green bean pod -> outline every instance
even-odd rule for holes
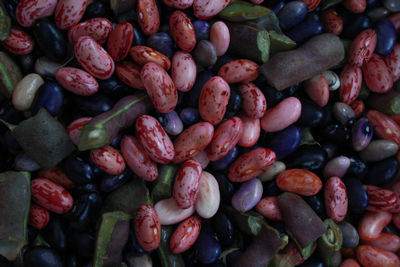
[[[328,267],[336,266],[334,258],[336,252],[340,251],[342,244],[342,233],[339,227],[334,221],[330,219],[326,219],[324,222],[325,232],[318,240],[318,250],[322,258]]]
[[[157,250],[157,253],[160,259],[160,261],[162,265],[162,267],[183,267],[186,265],[185,264],[181,255],[181,254],[173,254],[170,248],[170,239],[174,231],[173,232],[173,227],[169,226],[162,226],[161,229],[161,240],[160,245]]]
[[[152,191],[151,194],[152,200],[156,203],[160,200],[172,197],[173,182],[174,182],[178,169],[179,169],[177,165],[171,164],[162,164],[158,166],[158,174],[159,174]]]
[[[261,230],[263,224],[265,223],[262,216],[256,213],[249,212],[243,213],[238,211],[232,207],[228,206],[222,206],[222,211],[236,224],[239,229],[239,230],[248,235],[255,236],[257,236]]]

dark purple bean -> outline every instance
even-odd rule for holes
[[[195,244],[197,252],[197,258],[201,263],[208,264],[215,262],[221,253],[221,246],[217,239],[215,238],[215,234],[213,230],[208,226],[207,226],[202,227],[202,228],[198,238]]]
[[[220,212],[218,212],[215,216],[213,220],[213,221],[217,236],[222,246],[226,247],[230,247],[234,243],[235,239],[235,231],[233,225],[231,221],[224,213]]]
[[[207,40],[201,40],[197,45],[193,53],[193,56],[197,64],[198,64],[206,68],[207,68],[215,64],[217,60],[217,54],[215,46],[209,41]]]
[[[313,195],[315,196],[304,197],[304,199],[310,206],[320,217],[324,217],[325,213],[325,208],[324,203],[321,199],[319,195]]]
[[[386,19],[387,20],[380,21],[374,28],[375,31],[377,35],[377,42],[375,50],[375,53],[379,54],[383,56],[387,56],[392,50],[396,42],[397,35],[396,30],[393,24],[390,20]]]
[[[72,231],[71,239],[71,243],[73,244],[74,251],[80,256],[87,259],[89,259],[94,256],[93,255],[95,244],[95,240],[93,236],[91,234],[83,232],[83,233]]]
[[[190,107],[197,108],[200,95],[200,93],[205,83],[215,75],[211,72],[212,71],[206,70],[199,73],[198,74],[196,78],[196,81],[194,85],[190,91],[186,94],[185,95],[184,100],[185,106]]]
[[[103,177],[100,183],[100,188],[102,192],[110,192],[115,190],[122,186],[131,179],[132,179],[133,175],[129,168],[126,168],[124,172],[118,175],[108,175],[110,174],[103,176]]]
[[[225,118],[230,118],[236,115],[239,110],[240,110],[242,102],[242,95],[236,90],[231,90],[230,98],[229,99],[226,109]]]
[[[288,33],[287,36],[293,40],[298,45],[300,45],[309,39],[314,36],[322,33],[323,31],[323,26],[321,22],[312,20],[310,21],[305,21],[292,28]]]
[[[323,119],[324,115],[323,109],[314,103],[313,103],[309,101],[302,101],[301,115],[300,116],[297,122],[301,125],[305,127],[314,127],[320,124]],[[268,106],[269,108],[269,102],[267,102]]]
[[[180,114],[181,121],[182,120],[185,124],[190,125],[195,124],[201,120],[199,111],[197,110],[199,109],[191,108],[183,108]]]
[[[35,113],[42,107],[46,109],[52,116],[57,116],[60,112],[62,108],[64,99],[64,95],[62,89],[58,84],[51,82],[45,82],[38,90],[36,99],[31,109]]]
[[[350,137],[349,128],[339,123],[335,123],[333,122],[325,126],[322,130],[322,135],[327,139],[333,142],[340,144],[346,142]]]
[[[160,123],[166,132],[171,135],[176,136],[174,135],[179,135],[183,130],[183,124],[181,119],[178,115],[175,110],[172,111],[166,114],[160,114],[157,118]]]
[[[132,254],[138,256],[146,254],[147,252],[142,248],[137,240],[133,227],[132,226],[130,232],[129,230],[129,235],[127,243],[125,249],[125,253],[130,254]]]
[[[272,87],[267,85],[263,85],[261,88],[266,99],[267,103],[267,107],[269,108],[273,107],[282,101],[285,97],[284,91],[281,91],[276,89]]]
[[[350,166],[348,169],[346,173],[346,177],[361,178],[365,176],[368,170],[368,167],[365,162],[364,162],[360,159],[357,157],[349,157],[350,161]]]
[[[93,2],[87,6],[84,15],[84,19],[82,20],[87,20],[92,18],[101,17],[106,17],[107,13],[107,10],[105,4],[100,1],[97,1]]]
[[[278,13],[278,17],[281,28],[286,31],[289,30],[298,24],[304,19],[308,12],[308,11],[307,7],[305,3],[300,1],[293,1],[288,3],[283,7],[283,9]]]
[[[80,157],[72,155],[62,162],[61,167],[71,181],[78,184],[83,184],[90,183],[93,179],[94,176],[90,165],[87,163]]]
[[[324,150],[318,145],[302,145],[292,154],[287,158],[284,161],[288,169],[296,168],[303,169],[307,169],[311,171],[314,171],[322,168],[327,159],[327,156]]]
[[[213,173],[213,174],[216,179],[218,183],[221,197],[221,201],[225,203],[229,203],[230,205],[232,197],[235,191],[235,189],[233,185],[224,174],[218,173]]]
[[[115,102],[114,100],[105,95],[100,93],[96,93],[95,95],[89,96],[74,96],[73,101],[77,107],[89,116],[96,116],[103,113],[108,111],[111,110]]]
[[[280,2],[271,7],[271,10],[276,14],[277,14],[283,9],[285,5],[285,1],[280,1]]]
[[[347,192],[348,198],[348,203],[349,209],[350,211],[359,213],[364,211],[368,204],[368,196],[367,192],[362,183],[358,180],[354,178],[348,178],[343,180],[345,184]]]
[[[373,134],[373,130],[372,126],[367,118],[360,118],[354,125],[352,129],[352,145],[355,151],[361,151],[367,147],[371,141]]]
[[[342,33],[343,37],[350,39],[354,39],[360,32],[366,29],[371,28],[372,24],[371,21],[368,16],[361,14],[354,14],[352,12],[350,16],[349,14],[349,19],[348,23],[344,25],[343,31]]]
[[[267,141],[267,147],[273,150],[276,154],[277,159],[281,160],[294,152],[299,146],[301,142],[302,136],[301,129],[293,125],[278,133],[273,137]]]
[[[399,169],[399,163],[396,158],[397,157],[392,157],[373,163],[369,168],[364,180],[365,184],[373,185],[378,186],[386,185],[387,184],[394,180]]]
[[[226,156],[219,160],[212,162],[211,161],[209,166],[213,169],[217,171],[222,171],[226,170],[229,165],[236,159],[239,154],[239,150],[238,149],[236,145]]]
[[[202,40],[209,40],[209,35],[211,26],[210,25],[207,21],[201,20],[197,20],[193,22],[194,29],[196,34],[196,38],[199,43]]]
[[[145,45],[145,41],[146,39],[144,35],[138,27],[134,25],[133,27],[134,29],[134,38],[132,44],[132,46],[143,45]]]
[[[173,45],[173,41],[170,35],[166,33],[162,32],[159,32],[152,35],[148,38],[146,42],[147,46],[148,46],[160,52],[170,58],[173,56],[174,52]]]
[[[119,98],[132,94],[132,89],[127,86],[120,80],[117,77],[113,76],[111,78],[104,80],[98,80],[99,86],[99,90],[101,93],[106,95],[112,98]]]
[[[53,267],[63,267],[63,262],[61,257],[59,253],[57,253],[54,249],[44,246],[34,246],[29,248],[25,251],[25,252],[23,256],[25,266],[36,267],[52,266]]]
[[[34,72],[34,67],[36,59],[32,52],[31,54],[24,55],[18,56],[18,60],[20,64],[22,72],[25,75],[29,74]]]
[[[14,168],[19,171],[26,171],[31,172],[36,171],[40,169],[40,165],[27,156],[25,153],[21,152],[16,156],[14,164]]]
[[[67,243],[67,235],[64,226],[59,218],[54,216],[51,216],[51,218],[49,222],[46,227],[42,229],[41,234],[45,241],[53,248],[59,251],[64,252],[67,248],[68,244]]]

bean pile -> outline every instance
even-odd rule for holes
[[[316,267],[400,267],[400,41],[400,0],[394,0],[109,0],[1,0],[0,8],[0,266],[53,267],[147,267],[151,266],[174,267],[190,266],[281,267],[291,266]]]

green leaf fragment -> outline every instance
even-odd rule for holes
[[[291,39],[285,35],[281,33],[279,33],[273,30],[269,30],[271,31],[268,31],[270,40],[270,54],[274,54],[279,52],[291,50],[295,48],[296,47],[296,43]]]
[[[7,54],[1,51],[0,52],[0,93],[4,95],[6,98],[10,98],[14,89],[17,84],[22,78],[22,74],[19,67],[18,66]]]
[[[240,22],[241,21],[252,20],[260,18],[272,12],[273,11],[265,7],[259,5],[255,5],[248,2],[242,1],[235,1],[229,5],[219,13],[219,16],[227,20]]]
[[[158,177],[153,188],[151,195],[152,200],[156,203],[160,200],[168,198],[172,196],[172,191],[174,179],[178,170],[178,166],[177,165],[169,164],[163,164],[158,166]]]
[[[8,15],[2,2],[0,2],[0,41],[4,41],[8,36],[10,31],[11,25],[11,19]]]
[[[0,174],[0,254],[11,261],[15,260],[22,247],[27,244],[27,225],[31,198],[30,173],[26,172],[22,172],[8,171]]]
[[[232,207],[226,206],[222,206],[222,210],[235,224],[242,232],[248,235],[254,236],[258,235],[264,223],[263,217],[260,215],[254,213],[254,214],[250,212],[246,213],[243,213],[238,211]]]
[[[162,265],[162,267],[184,267],[185,265],[182,257],[181,254],[173,254],[171,250],[170,249],[170,239],[173,233],[173,228],[170,226],[162,226],[161,229],[161,240],[160,245],[157,250],[157,253],[160,259],[160,261]]]

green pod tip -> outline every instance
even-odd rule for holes
[[[102,147],[108,144],[110,138],[109,134],[105,128],[101,125],[94,125],[88,124],[83,127],[83,128],[81,132],[79,141],[78,146],[79,151],[84,151],[88,150]]]

